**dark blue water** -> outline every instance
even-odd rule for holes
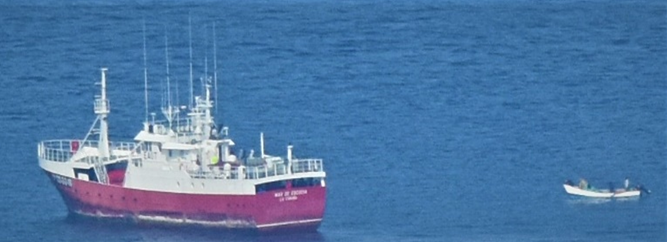
[[[667,4],[660,1],[550,1],[535,3],[528,1],[292,1],[208,1],[159,3],[150,1],[111,3],[103,1],[0,3],[0,132],[2,162],[0,216],[0,241],[584,241],[666,241],[667,56]],[[113,139],[131,139],[144,121],[142,42],[142,21],[146,20],[151,110],[157,110],[165,77],[164,36],[168,34],[171,81],[179,87],[173,102],[185,103],[188,96],[188,14],[192,17],[195,78],[203,76],[207,57],[209,74],[213,68],[212,23],[216,22],[219,95],[218,120],[229,126],[239,146],[259,149],[259,132],[265,132],[268,152],[283,155],[287,143],[295,144],[295,155],[321,157],[326,160],[328,197],[325,219],[317,234],[260,236],[192,229],[176,229],[70,220],[63,202],[37,165],[36,145],[39,140],[62,138],[82,138],[93,120],[92,102],[100,67],[108,67],[109,93],[112,105],[111,130]],[[621,185],[626,175],[635,184],[643,184],[654,192],[638,200],[613,201],[580,199],[567,196],[560,184],[566,179],[586,178],[595,186]]]

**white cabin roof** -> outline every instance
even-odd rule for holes
[[[217,143],[221,143],[225,144],[229,146],[234,146],[235,144],[231,139],[225,138],[226,139],[216,140],[210,140],[206,142],[213,142],[217,144]]]
[[[178,143],[172,142],[166,142],[168,143],[164,143],[162,146],[163,149],[172,150],[193,150],[197,149],[197,146],[189,144]]]
[[[168,135],[164,135],[152,133],[148,133],[147,131],[143,130],[136,135],[134,139],[134,140],[139,141],[151,142],[155,142],[164,143],[169,141],[170,137]]]

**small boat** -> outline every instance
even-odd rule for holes
[[[597,189],[592,187],[585,183],[584,185],[576,186],[569,181],[565,181],[567,182],[563,185],[567,193],[573,195],[596,198],[621,198],[636,197],[641,195],[642,189],[640,188],[617,189],[613,190],[607,189]]]

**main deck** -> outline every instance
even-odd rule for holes
[[[145,163],[160,163],[164,169],[176,169],[184,172],[194,179],[245,179],[254,180],[275,177],[283,175],[316,172],[324,172],[323,159],[293,159],[289,162],[279,157],[270,156],[262,159],[258,164],[257,160],[252,164],[245,160],[236,161],[233,165],[229,163],[222,163],[215,165],[197,166],[190,162],[184,161],[166,162],[148,158],[156,155],[150,155],[150,151],[140,149],[141,145],[130,142],[109,142],[111,158],[104,164],[111,164],[125,161],[134,166],[143,167]],[[40,160],[45,162],[74,163],[78,167],[87,165],[91,167],[99,161],[98,141],[88,141],[59,139],[43,141],[38,144],[38,156]]]

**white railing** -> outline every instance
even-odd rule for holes
[[[313,172],[325,171],[324,170],[323,163],[323,159],[296,159],[292,160],[292,173]]]
[[[228,170],[225,170],[224,167],[216,166],[210,166],[208,170],[201,169],[187,170],[188,174],[193,178],[206,179],[258,179],[288,174],[289,169],[286,164],[279,163],[275,163],[270,165],[248,166],[249,167],[243,166],[232,167]],[[302,159],[296,160],[292,160],[291,174],[299,173],[324,171],[322,159]]]
[[[154,122],[155,123],[150,124],[152,128],[152,133],[163,135],[170,135],[175,134],[178,138],[180,142],[189,142],[193,139],[199,137],[200,135],[195,134],[194,126],[192,126],[192,121],[189,119],[179,119],[173,121],[170,129],[169,123],[163,120]]]
[[[258,179],[262,178],[275,176],[287,174],[288,167],[284,164],[275,164],[271,165],[266,165],[254,166],[246,167],[246,179]]]
[[[69,161],[75,153],[87,147],[97,148],[99,141],[89,141],[83,142],[80,140],[49,140],[47,141],[43,141],[38,144],[38,157],[42,159],[50,161],[63,162]],[[116,151],[131,151],[136,148],[136,144],[131,142],[109,142],[111,152]],[[96,157],[86,157],[81,161],[89,163],[92,163]]]
[[[49,141],[45,141],[38,144],[38,158],[51,161],[64,162],[70,160],[73,154],[71,150],[71,144],[70,140],[53,140]]]
[[[137,146],[137,144],[132,142],[110,142],[109,144],[112,152],[115,151],[134,151]],[[95,142],[96,144],[98,143],[96,142]]]

